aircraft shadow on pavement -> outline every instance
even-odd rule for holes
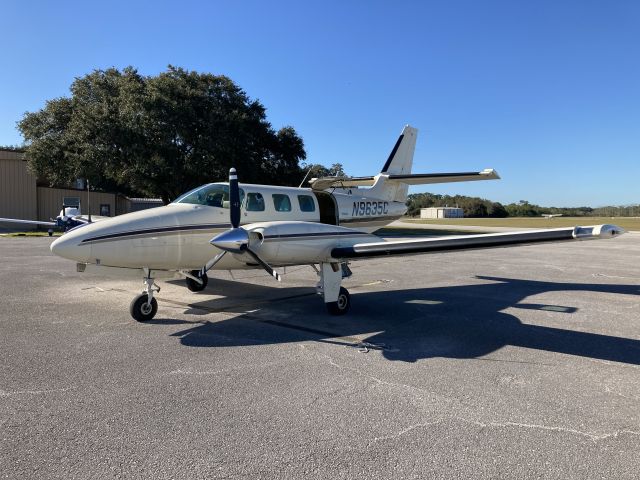
[[[222,311],[239,313],[234,318],[212,322],[191,322],[159,319],[151,322],[159,324],[184,323],[193,326],[174,334],[183,345],[197,347],[229,347],[307,341],[316,341],[349,345],[353,341],[349,337],[379,331],[364,340],[373,344],[384,344],[391,348],[381,350],[386,359],[410,362],[432,357],[463,358],[481,357],[509,345],[611,361],[640,365],[640,341],[627,338],[522,323],[516,316],[502,311],[511,307],[549,311],[562,315],[576,312],[577,308],[568,306],[519,303],[527,297],[548,292],[594,292],[627,295],[639,295],[640,285],[579,284],[547,282],[481,276],[476,278],[492,283],[443,287],[352,293],[352,309],[346,316],[331,317],[326,314],[321,299],[309,288],[279,288],[217,280],[209,287],[228,297],[222,305],[216,300],[190,304],[188,312],[201,314]],[[256,303],[252,312],[251,298],[260,298],[262,302]],[[602,320],[617,321],[614,317]],[[266,297],[264,289],[271,290]]]

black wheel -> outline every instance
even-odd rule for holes
[[[208,278],[207,274],[201,274],[200,270],[195,270],[190,272],[190,274],[202,280],[202,284],[198,283],[192,279],[187,277],[186,280],[186,284],[188,289],[193,292],[197,292],[201,291],[205,289],[208,283]]]
[[[50,238],[53,234],[53,231],[54,230],[50,229],[48,231],[48,235]]]
[[[350,305],[350,295],[347,289],[341,286],[339,293],[338,299],[336,302],[332,302],[326,303],[327,311],[332,315],[342,315],[348,312]]]
[[[148,300],[148,296],[146,293],[142,293],[133,299],[130,305],[130,314],[137,322],[144,322],[152,320],[157,312],[158,307],[156,299],[154,297],[149,304]]]

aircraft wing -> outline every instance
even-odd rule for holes
[[[375,182],[375,176],[367,176],[365,177],[330,177],[312,178],[309,182],[313,190],[325,190],[332,187],[345,188],[364,186],[372,186]]]
[[[421,239],[383,241],[370,243],[364,243],[343,247],[336,247],[331,250],[331,257],[337,259],[362,258],[391,255],[401,255],[425,253],[446,252],[465,250],[496,248],[547,242],[554,242],[574,240],[600,239],[611,238],[622,234],[625,230],[620,227],[606,224],[594,226],[547,229],[502,233],[452,236]]]
[[[16,219],[4,218],[0,218],[0,223],[15,223],[35,225],[57,226],[58,224],[56,222],[38,221],[26,220]]]
[[[88,217],[88,215],[78,215],[71,218],[74,219],[72,220],[82,223],[90,223]],[[101,221],[111,217],[104,216],[92,215],[91,218],[91,223],[93,223]]]

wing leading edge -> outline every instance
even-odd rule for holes
[[[55,226],[59,225],[55,222],[39,221],[24,220],[18,219],[0,218],[0,223],[16,223],[34,225],[38,225]]]
[[[549,242],[613,238],[626,232],[621,227],[606,224],[596,226],[574,227],[502,233],[497,233],[404,240],[364,243],[346,247],[336,247],[331,250],[331,256],[336,259],[361,258],[391,255],[402,255],[424,253],[446,252],[464,250],[495,248]]]

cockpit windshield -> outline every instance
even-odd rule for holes
[[[173,203],[193,204],[223,208],[229,208],[230,203],[229,198],[229,186],[226,184],[214,184],[216,183],[202,186],[184,194],[174,201]],[[240,187],[239,191],[240,195],[240,204],[242,205],[244,198],[244,191]]]

